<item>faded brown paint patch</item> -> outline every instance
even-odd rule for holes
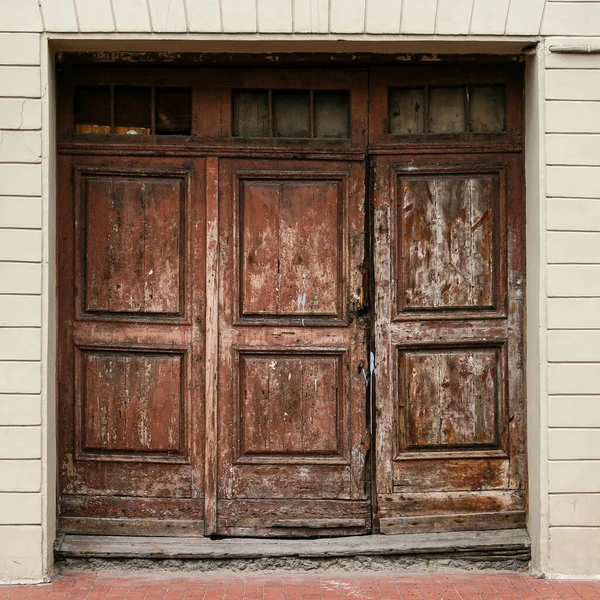
[[[482,445],[495,445],[497,441],[497,353],[493,350],[463,350],[459,351],[441,351],[403,352],[404,371],[403,410],[406,415],[406,444],[408,448],[464,447],[476,447]]]
[[[132,452],[136,451],[155,452],[181,452],[180,424],[181,406],[181,358],[176,356],[145,354],[135,355],[131,354],[85,353],[85,388],[83,414],[84,435],[83,448],[90,451]]]
[[[399,282],[403,304],[408,309],[429,309],[471,307],[486,307],[493,304],[494,265],[493,238],[493,181],[487,177],[435,177],[426,178],[403,178],[399,180],[402,195],[399,226],[402,237],[398,269],[403,275]]]
[[[241,383],[242,412],[239,418],[243,428],[242,439],[244,453],[255,454],[335,454],[338,450],[338,417],[339,413],[338,400],[338,362],[336,358],[290,357],[281,356],[267,357],[248,357],[243,358],[241,369]]]
[[[87,222],[85,260],[86,264],[86,309],[90,311],[142,313],[178,313],[180,308],[181,200],[181,181],[144,178],[102,178],[89,178],[86,188],[86,218]]]
[[[340,307],[338,289],[340,272],[339,187],[336,182],[291,180],[287,181],[244,181],[240,187],[242,213],[241,217],[242,311],[243,315],[337,315]]]

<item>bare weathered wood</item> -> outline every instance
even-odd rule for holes
[[[466,514],[449,514],[428,516],[381,518],[380,522],[381,534],[401,534],[414,532],[447,531],[498,530],[524,528],[526,521],[525,511],[489,513],[480,511],[474,513]]]
[[[140,535],[163,536],[182,536],[189,535],[202,536],[204,532],[204,524],[202,520],[169,519],[161,518],[148,519],[134,518],[120,518],[68,517],[64,516],[58,518],[58,529],[65,534],[112,535]]]
[[[254,539],[210,540],[199,538],[187,538],[65,535],[57,551],[57,555],[76,557],[205,559],[232,558],[279,557],[291,556],[299,557],[386,556],[430,556],[464,558],[472,556],[474,560],[517,557],[522,558],[530,555],[530,539],[524,528],[494,531],[446,532],[423,534],[378,535],[331,539],[324,538],[311,540],[258,540]]]
[[[210,535],[215,532],[217,517],[217,487],[216,483],[218,454],[217,439],[218,415],[217,411],[218,379],[218,331],[219,321],[218,317],[219,303],[219,254],[218,225],[219,221],[218,158],[209,158],[206,162],[206,212],[207,216],[206,251],[206,319],[204,324],[206,332],[205,365],[206,436],[205,459],[205,534]]]

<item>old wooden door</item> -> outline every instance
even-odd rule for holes
[[[370,527],[369,487],[366,465],[369,438],[366,423],[366,384],[363,370],[367,356],[366,319],[357,315],[364,268],[364,166],[362,162],[257,160],[231,159],[221,161],[219,173],[221,201],[219,207],[221,272],[219,333],[218,452],[217,533],[243,535],[304,535],[367,532]]]
[[[377,374],[377,486],[380,527],[385,534],[420,531],[500,529],[525,525],[524,387],[523,380],[524,250],[519,73],[505,69],[471,70],[462,68],[375,72],[372,83],[371,143],[381,154],[375,158],[375,290]]]
[[[240,106],[234,114],[233,132],[239,131],[239,157],[218,160],[218,208],[219,282],[217,428],[216,534],[227,535],[295,536],[344,535],[369,532],[371,527],[366,369],[368,350],[368,319],[361,311],[364,302],[366,197],[365,186],[364,135],[366,127],[365,74],[327,77],[315,73],[294,78],[288,75],[263,79],[247,75],[238,82],[254,91],[237,91]],[[262,92],[266,117],[264,134],[275,148],[264,151],[265,142],[242,132],[253,128]],[[250,147],[260,144],[263,158],[244,158]],[[269,158],[268,154],[281,154],[281,145],[295,159]]]
[[[203,331],[197,318],[204,312],[204,159],[136,158],[121,156],[61,156],[59,168],[59,214],[61,351],[59,355],[59,434],[60,530],[93,533],[203,533],[204,413],[203,390]]]
[[[525,480],[523,332],[524,306],[521,74],[519,67],[462,65],[359,70],[118,68],[74,69],[61,77],[58,213],[59,297],[58,389],[59,401],[59,527],[62,532],[263,536],[279,537],[521,527],[525,517]]]

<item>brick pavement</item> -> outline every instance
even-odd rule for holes
[[[73,573],[58,578],[51,584],[12,586],[0,586],[0,600],[347,600],[600,600],[600,581],[551,581],[538,579],[530,575],[510,574],[465,574],[397,575],[376,573],[305,575],[290,574],[206,575],[176,576],[172,574],[127,576],[110,574]]]

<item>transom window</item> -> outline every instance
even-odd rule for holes
[[[505,85],[464,85],[462,86],[450,86],[394,87],[389,89],[389,133],[397,135],[477,133],[500,133],[506,131]]]
[[[232,131],[233,137],[256,138],[350,138],[350,93],[346,90],[233,90],[233,110]]]

